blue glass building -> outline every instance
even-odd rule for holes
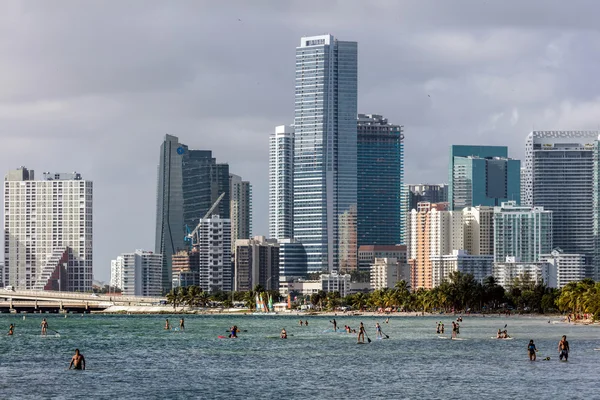
[[[329,35],[302,37],[300,46],[296,50],[294,177],[293,236],[304,245],[307,255],[308,272],[315,272],[350,269],[357,264],[356,225],[357,197],[357,43],[340,41]]]
[[[502,202],[513,201],[520,205],[521,179],[520,160],[508,159],[508,148],[504,146],[485,146],[453,145],[451,148],[449,174],[448,200],[450,210],[461,210],[466,207],[480,206],[500,206]]]
[[[404,218],[402,218],[402,193],[404,169],[403,164],[403,135],[401,126],[388,124],[388,120],[379,115],[370,115],[358,114],[357,141],[358,201],[358,245],[393,245],[401,243],[404,236]]]

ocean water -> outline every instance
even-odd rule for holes
[[[387,325],[382,318],[337,316],[338,326],[349,325],[356,329],[360,321],[365,323],[372,344],[357,345],[355,335],[331,332],[330,317],[308,317],[309,327],[300,327],[296,316],[185,316],[186,332],[164,331],[165,316],[177,326],[179,316],[158,315],[154,316],[50,315],[4,315],[0,319],[0,399],[93,398],[104,399],[241,399],[479,399],[484,398],[507,399],[600,399],[600,350],[600,327],[548,323],[548,318],[512,317],[464,317],[460,334],[464,341],[443,340],[435,333],[436,321],[441,320],[446,324],[446,336],[450,336],[452,317],[392,317]],[[79,348],[87,360],[87,371],[66,371],[75,348]],[[567,334],[571,349],[569,362],[558,362],[557,344],[562,334]],[[47,317],[50,328],[60,332],[60,336],[40,337],[41,317]],[[219,339],[233,323],[243,330],[237,340]],[[534,339],[539,350],[537,362],[529,362],[526,349],[530,339]],[[514,340],[505,341],[490,339],[505,323]],[[375,322],[380,322],[389,340],[375,340]],[[284,326],[290,336],[287,340],[275,338]],[[15,336],[6,336],[10,322],[16,325]],[[540,361],[550,355],[551,361]]]

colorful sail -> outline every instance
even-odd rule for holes
[[[269,295],[268,305],[268,309],[269,311],[273,311],[273,302],[272,295]]]
[[[288,293],[287,300],[287,308],[290,309],[291,309],[291,295],[292,294]]]

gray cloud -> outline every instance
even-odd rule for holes
[[[212,149],[219,161],[231,163],[231,170],[254,183],[254,233],[267,233],[267,137],[276,125],[292,123],[294,95],[294,52],[301,35],[331,33],[343,40],[359,41],[359,112],[385,114],[392,122],[406,125],[406,178],[410,183],[447,181],[448,145],[455,143],[508,144],[513,157],[522,157],[525,137],[530,129],[592,129],[598,126],[600,82],[594,78],[599,64],[600,36],[595,18],[600,7],[593,1],[418,1],[239,1],[215,2],[107,1],[8,1],[0,4],[0,171],[24,165],[39,171],[77,171],[95,182],[95,275],[107,280],[110,260],[120,253],[138,248],[152,249],[154,241],[156,169],[159,146],[165,133],[173,134],[193,148]]]

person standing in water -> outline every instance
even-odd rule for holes
[[[305,326],[308,326],[308,320],[305,320]]]
[[[381,327],[379,323],[377,321],[375,328],[376,326],[376,337],[380,338],[384,338],[383,337],[381,330]]]
[[[12,324],[10,324],[9,328],[8,335],[13,335],[14,331],[14,325]]]
[[[535,345],[533,340],[530,340],[528,347],[528,353],[530,361],[536,361],[536,355],[537,349]]]
[[[182,317],[179,322],[179,327],[181,331],[185,330],[184,323],[184,318]]]
[[[441,323],[441,328],[440,330],[441,334],[444,334],[444,329],[445,331],[444,325],[445,324]]]
[[[85,359],[82,353],[81,355],[79,349],[75,349],[75,354],[72,358],[68,369],[71,369],[73,366],[73,369],[78,370],[85,370]]]
[[[332,319],[334,320],[329,322],[333,324],[333,328],[334,332],[337,332],[337,323],[335,319]]]
[[[303,322],[301,319],[299,322],[300,327],[301,326],[303,326]]]
[[[229,336],[231,338],[237,338],[237,335],[238,329],[237,325],[235,325],[231,328],[231,332]]]
[[[285,329],[286,328],[283,328],[280,334],[280,338],[285,339],[287,339],[287,333]]]
[[[170,330],[171,329],[170,324],[168,319],[166,319],[165,325],[164,329],[166,330]]]
[[[456,338],[457,333],[457,329],[456,324],[453,320],[452,323],[452,338]]]
[[[48,322],[47,324],[46,318],[44,318],[41,324],[41,334],[44,336],[48,335],[47,334]]]
[[[364,343],[365,329],[363,324],[361,321],[359,328],[358,336],[357,339],[357,343]]]
[[[563,359],[568,362],[568,358],[569,352],[570,350],[568,341],[566,339],[566,335],[563,335],[558,345],[559,357],[559,358],[562,362]]]

